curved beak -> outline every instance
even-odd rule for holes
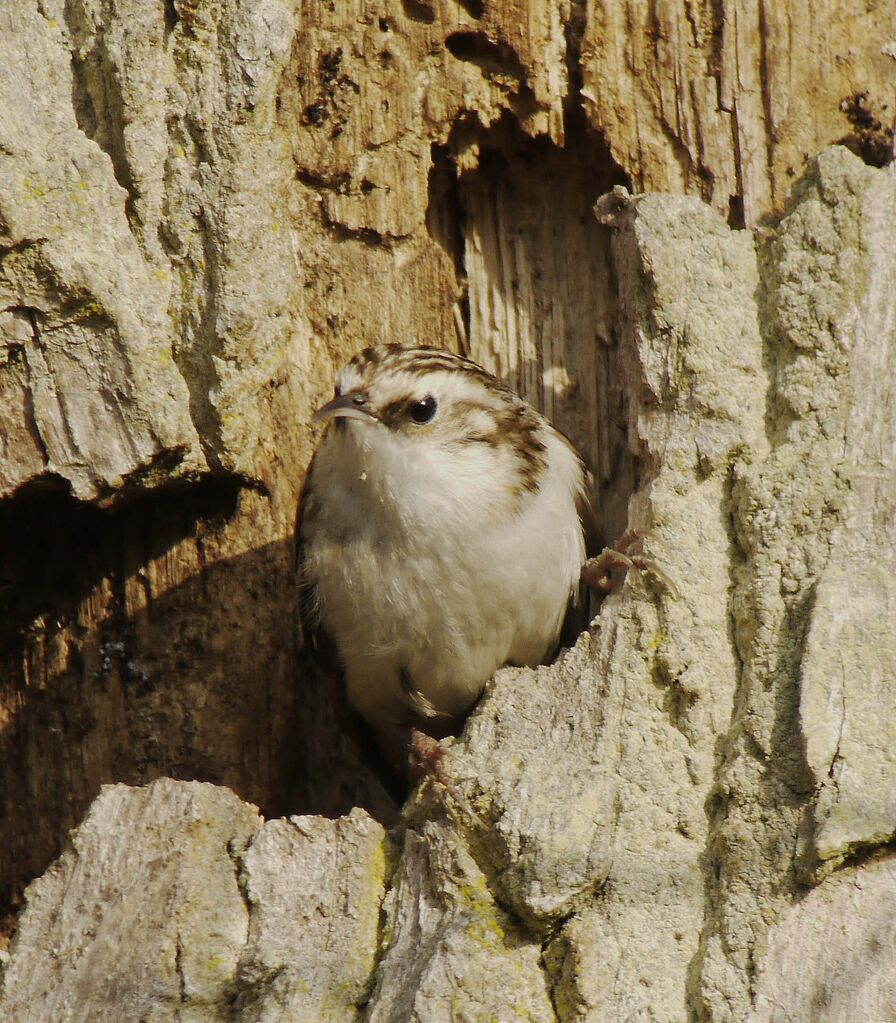
[[[311,419],[312,423],[324,422],[337,418],[344,418],[355,419],[366,422],[376,422],[378,418],[370,408],[367,397],[363,393],[355,391],[334,398],[325,404],[315,412]]]

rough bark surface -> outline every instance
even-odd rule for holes
[[[896,1019],[892,914],[896,695],[896,175],[891,164],[896,21],[888,5],[574,4],[414,0],[382,5],[284,0],[11,0],[0,12],[0,831],[0,909],[14,942],[1,956],[0,1019],[211,1021],[337,1020],[790,1021]],[[427,783],[400,814],[339,722],[338,695],[312,672],[295,644],[292,533],[297,492],[314,441],[306,422],[342,361],[365,344],[430,342],[471,354],[547,412],[589,455],[606,539],[637,526],[678,592],[644,572],[604,603],[591,629],[551,667],[500,671],[444,762],[462,800]]]
[[[378,946],[380,912],[389,860],[389,843],[382,828],[359,810],[335,822],[301,816],[263,822],[256,809],[220,786],[163,779],[137,790],[120,785],[105,788],[72,840],[72,846],[31,889],[18,938],[21,950],[7,967],[0,1004],[4,1020],[90,1021],[105,1017],[127,1020],[307,1020],[343,1021],[357,1017],[357,1006],[365,1000]]]
[[[591,6],[582,44],[583,93],[592,123],[606,134],[614,157],[628,170],[638,191],[686,191],[698,194],[738,226],[756,224],[769,210],[780,212],[808,157],[832,141],[843,141],[878,166],[892,157],[894,55],[896,51],[896,13],[889,4],[849,0],[805,0],[701,3],[668,0],[650,4],[624,0]]]

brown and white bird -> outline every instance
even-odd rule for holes
[[[348,702],[375,730],[386,755],[396,767],[407,757],[408,725],[431,735],[448,733],[472,707],[490,676],[503,665],[535,666],[548,660],[584,627],[587,599],[579,579],[593,535],[589,474],[578,451],[546,419],[484,369],[469,360],[432,348],[391,345],[363,350],[338,373],[335,397],[316,412],[313,421],[329,423],[307,473],[297,529],[302,625],[309,646],[334,648],[344,678]]]

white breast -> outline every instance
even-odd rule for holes
[[[413,708],[401,681],[409,682],[439,714],[455,716],[467,711],[494,670],[506,663],[535,665],[555,648],[571,594],[577,587],[585,552],[575,497],[582,484],[582,469],[571,449],[545,424],[548,470],[539,492],[525,495],[517,510],[510,511],[511,466],[500,461],[492,447],[465,451],[463,457],[401,442],[380,425],[351,422],[328,432],[317,455],[312,482],[317,495],[326,495],[305,545],[305,570],[316,591],[321,624],[334,640],[344,663],[349,700],[375,726],[402,722]]]

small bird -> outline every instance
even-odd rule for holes
[[[349,705],[373,727],[387,760],[400,771],[407,765],[410,728],[430,736],[451,734],[473,706],[491,675],[503,665],[536,666],[549,660],[587,625],[588,595],[581,582],[582,566],[597,541],[589,472],[574,445],[519,396],[474,362],[434,348],[390,345],[362,350],[338,374],[334,398],[317,410],[312,422],[328,424],[307,472],[297,523],[300,611],[303,635],[312,652],[332,651],[343,676]]]

